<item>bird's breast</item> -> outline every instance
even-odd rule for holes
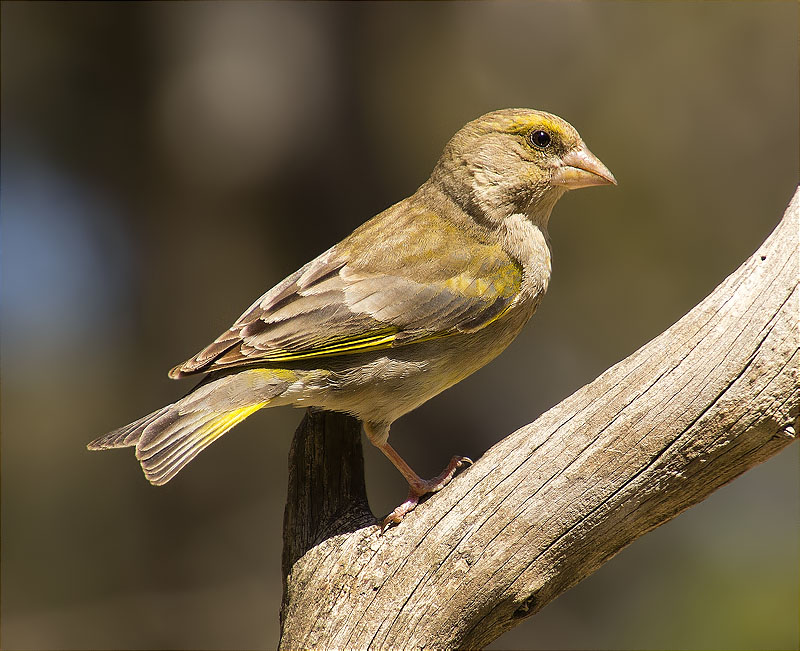
[[[513,214],[505,219],[501,231],[501,240],[504,250],[521,264],[523,271],[523,277],[519,300],[522,303],[532,303],[534,310],[536,305],[548,288],[551,272],[551,252],[548,235],[544,227],[534,223],[524,214]]]

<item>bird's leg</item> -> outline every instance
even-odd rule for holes
[[[384,519],[381,531],[382,532],[391,524],[401,522],[405,515],[414,509],[423,495],[436,492],[445,486],[452,478],[458,469],[465,464],[473,464],[469,458],[462,456],[454,456],[442,473],[429,480],[425,480],[419,477],[387,441],[377,446],[389,459],[407,480],[410,487],[409,494],[405,501]]]

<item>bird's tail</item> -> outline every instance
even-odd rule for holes
[[[153,485],[162,485],[171,479],[200,452],[230,429],[272,401],[285,391],[289,382],[273,375],[267,378],[247,376],[256,373],[270,373],[265,369],[256,369],[202,383],[185,397],[130,424],[115,430],[89,443],[88,450],[101,450],[134,446],[146,477]]]

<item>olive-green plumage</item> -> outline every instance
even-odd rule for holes
[[[450,140],[430,177],[412,196],[392,206],[264,294],[224,333],[195,356],[170,371],[172,379],[203,372],[207,377],[186,397],[89,444],[90,449],[136,446],[136,453],[150,482],[163,485],[207,445],[259,408],[278,405],[311,406],[350,413],[360,418],[371,441],[381,448],[410,482],[410,498],[386,519],[398,523],[424,493],[440,489],[467,458],[455,457],[443,474],[431,481],[421,480],[388,444],[389,427],[394,420],[483,366],[509,344],[532,315],[547,288],[551,269],[547,224],[553,206],[568,189],[616,182],[610,172],[590,153],[572,126],[552,114],[525,109],[510,109],[489,113],[466,125]]]

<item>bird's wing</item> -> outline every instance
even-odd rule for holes
[[[479,330],[500,316],[519,295],[523,268],[496,244],[454,227],[451,223],[430,211],[389,210],[369,222],[340,243],[313,260],[258,299],[226,332],[188,361],[169,372],[174,379],[192,373],[256,364],[280,364],[301,360],[378,350],[458,333]]]

